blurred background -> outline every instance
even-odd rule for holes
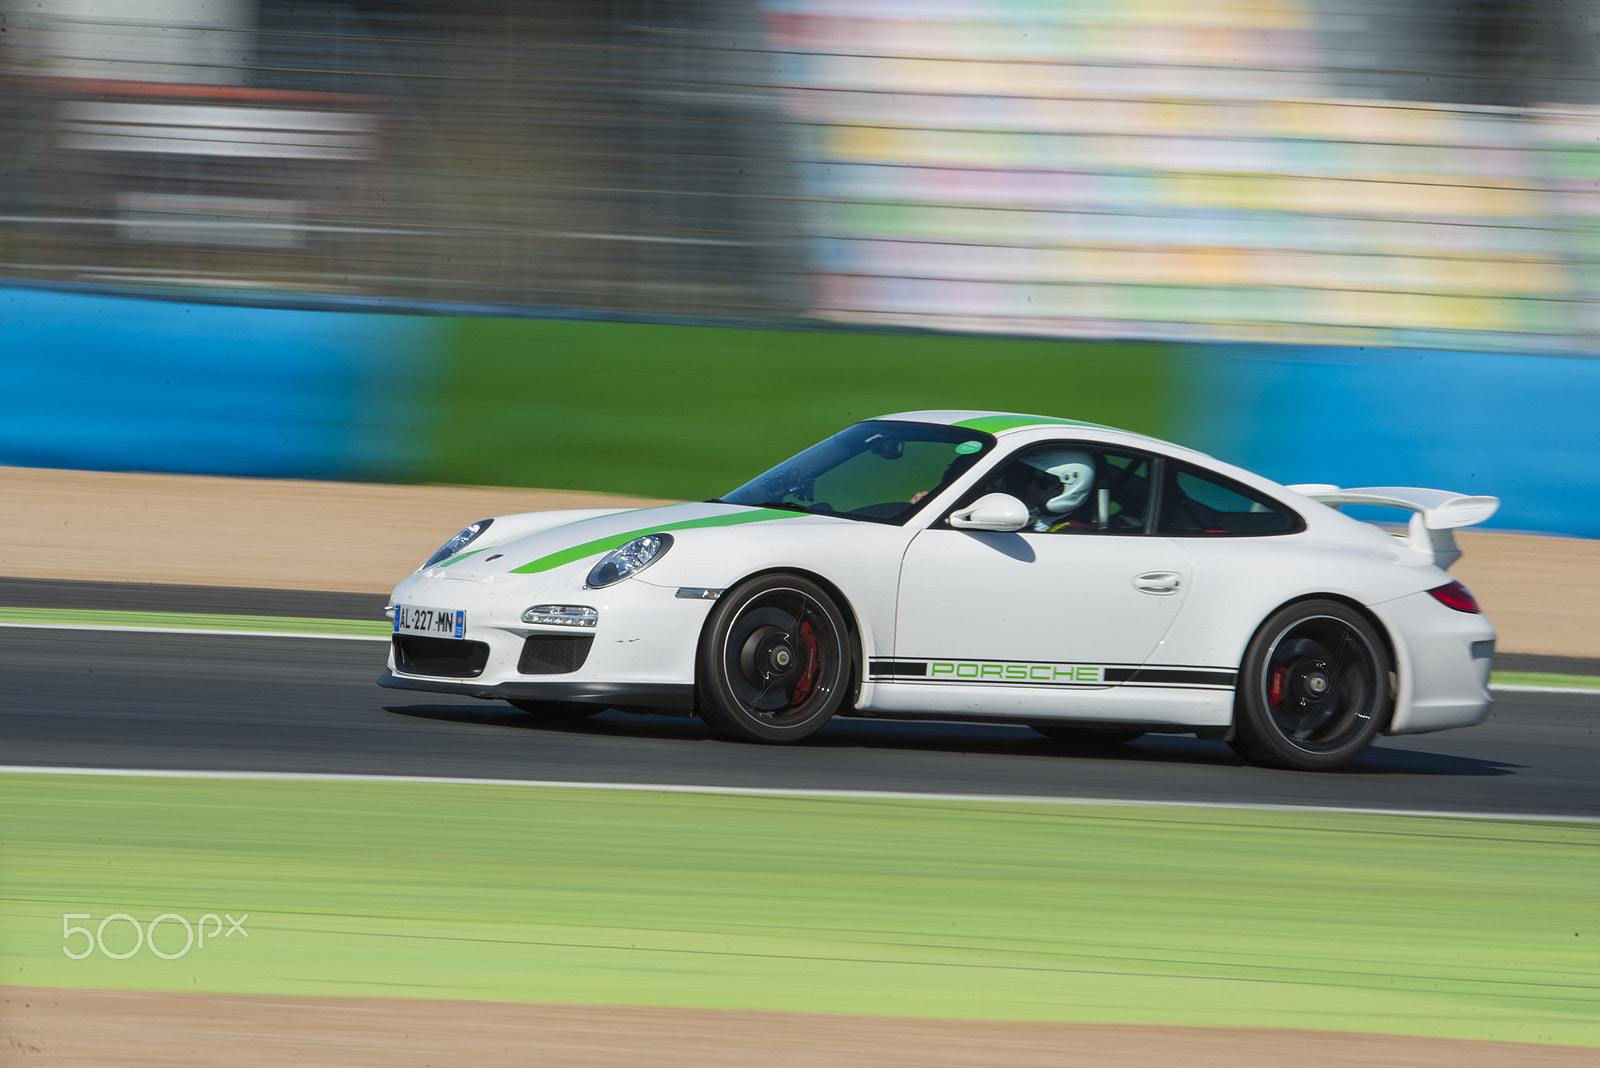
[[[1583,0],[460,0],[447,4],[391,0],[0,0],[0,274],[13,347],[0,384],[39,397],[66,353],[114,364],[115,391],[79,407],[119,423],[122,451],[85,453],[30,406],[0,431],[0,463],[214,470],[176,445],[137,447],[144,423],[128,412],[131,367],[153,367],[170,389],[163,330],[218,340],[327,333],[320,320],[219,319],[208,336],[160,311],[62,300],[135,296],[198,305],[369,313],[310,363],[346,365],[340,402],[290,420],[340,426],[337,440],[259,462],[236,458],[225,473],[442,479],[705,495],[737,483],[710,446],[642,470],[634,440],[593,473],[574,474],[525,428],[574,411],[540,387],[551,364],[578,359],[593,378],[556,377],[598,414],[724,413],[797,411],[777,454],[854,418],[927,404],[1047,410],[1174,436],[1289,481],[1437,482],[1490,493],[1531,478],[1547,503],[1506,512],[1512,525],[1600,535],[1600,498],[1573,490],[1600,456],[1596,336],[1600,329],[1600,5]],[[637,362],[646,353],[678,353],[704,394]],[[995,345],[1018,337],[1062,341],[1046,351]],[[216,349],[184,359],[188,374],[223,357]],[[276,349],[258,356],[264,369],[296,364]],[[577,320],[595,329],[551,335],[549,323]],[[1466,449],[1502,458],[1456,464]]]

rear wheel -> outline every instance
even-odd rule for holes
[[[843,701],[849,680],[851,647],[844,618],[828,593],[810,579],[782,573],[759,577],[720,596],[708,620],[698,657],[696,678],[698,710],[711,728],[735,738],[768,742],[795,742],[814,734],[833,716]]]
[[[1287,606],[1270,617],[1253,638],[1245,656],[1236,698],[1234,750],[1250,762],[1306,770],[1326,770],[1343,766],[1364,751],[1389,718],[1392,707],[1390,680],[1393,665],[1384,643],[1370,622],[1346,604],[1316,599]]]

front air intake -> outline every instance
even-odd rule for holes
[[[482,673],[487,663],[489,648],[487,643],[407,634],[396,634],[391,637],[397,670],[407,674],[453,678],[474,678]]]
[[[538,634],[526,637],[518,665],[519,673],[527,675],[563,674],[576,671],[583,666],[593,643],[593,634],[570,634],[550,635]]]

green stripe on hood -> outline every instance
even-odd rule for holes
[[[751,511],[668,523],[596,539],[537,559],[510,570],[511,574],[530,574],[548,571],[580,559],[619,548],[636,538],[651,534],[696,528],[728,526],[795,517],[798,513],[773,509],[758,509]]]
[[[464,551],[440,563],[439,567],[452,567],[473,557],[507,545],[526,537],[587,522],[597,518],[604,518],[608,516],[590,516],[585,518],[573,520],[546,528],[516,533],[473,549]],[[623,509],[607,515],[615,515],[647,510],[645,509]]]

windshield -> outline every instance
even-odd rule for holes
[[[898,524],[918,510],[924,500],[940,492],[993,447],[995,439],[989,434],[952,426],[896,421],[871,421],[855,424],[783,463],[721,498],[724,503],[778,508]]]

